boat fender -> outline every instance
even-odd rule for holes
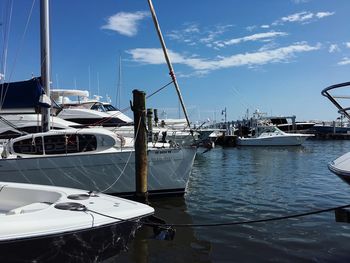
[[[121,147],[124,147],[126,143],[126,141],[124,137],[125,136],[123,136],[119,134],[117,134],[117,138],[121,140],[120,141]]]
[[[59,203],[54,206],[57,209],[65,210],[76,211],[87,211],[87,207],[84,205],[80,203],[70,202],[65,202],[63,203]]]
[[[162,133],[162,137],[161,142],[164,143],[166,142],[167,132],[168,131],[163,131]]]
[[[8,158],[9,154],[9,153],[6,148],[4,148],[1,154],[2,159],[4,159]]]

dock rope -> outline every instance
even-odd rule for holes
[[[247,220],[243,221],[223,222],[210,223],[200,224],[184,224],[168,223],[164,224],[144,222],[142,224],[146,226],[155,227],[184,227],[182,228],[189,227],[216,227],[223,226],[244,225],[258,223],[277,221],[289,219],[294,218],[298,218],[307,216],[314,215],[346,208],[350,207],[350,203],[346,205],[343,205],[335,207],[318,210],[302,213],[282,216],[263,219]],[[135,222],[132,220],[122,219],[104,214],[88,209],[88,211],[95,213],[99,215],[107,217],[112,219],[126,221]]]

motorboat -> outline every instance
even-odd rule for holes
[[[126,249],[127,244],[133,237],[142,220],[154,213],[154,209],[147,205],[113,196],[77,189],[29,184],[23,184],[4,182],[0,182],[0,262],[93,262],[100,261],[115,255]]]
[[[330,162],[328,165],[329,170],[338,176],[343,180],[349,184],[350,184],[350,152],[347,153]]]
[[[43,93],[41,83],[41,78],[37,78],[33,78],[28,80],[15,82],[3,83],[0,86],[0,93],[5,95],[0,103],[0,139],[8,139],[31,133],[35,133],[41,131],[42,116],[39,112],[39,108],[41,104],[40,97]],[[50,129],[57,130],[55,129],[81,128],[83,125],[61,119],[54,116],[50,116]]]
[[[108,102],[103,102],[99,101],[100,95],[95,99],[89,99],[89,92],[85,90],[59,89],[52,89],[51,92],[52,99],[56,102],[59,107],[55,113],[57,117],[59,117],[65,120],[75,122],[87,126],[93,126],[100,125],[106,127],[116,127],[124,125],[133,125],[133,120],[112,105]],[[72,97],[77,98],[75,101]]]
[[[41,114],[20,114],[22,113],[4,114],[0,113],[0,139],[9,139],[23,135],[32,133],[36,133],[41,131]],[[82,128],[82,125],[73,122],[67,121],[57,117],[51,116],[50,129],[55,130],[65,129],[72,128]]]
[[[300,145],[308,138],[313,135],[304,134],[290,133],[285,133],[275,126],[258,126],[253,129],[251,137],[237,137],[237,145],[246,146],[291,146]]]
[[[288,132],[300,132],[305,131],[310,129],[316,124],[315,122],[307,121],[295,121],[296,117],[296,116],[272,116],[268,117],[265,117],[270,120],[271,124],[276,125],[281,131]],[[287,121],[290,120],[292,121]]]

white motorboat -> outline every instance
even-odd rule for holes
[[[329,170],[338,176],[343,180],[349,184],[350,184],[350,152],[347,153],[339,157],[333,161],[331,161],[328,165]]]
[[[286,133],[280,130],[275,126],[257,126],[253,131],[254,135],[250,137],[237,137],[237,145],[246,146],[294,146],[301,145],[306,139],[313,135],[302,134],[292,133],[294,134]]]
[[[133,195],[135,191],[135,151],[132,143],[126,143],[124,139],[112,132],[101,128],[85,128],[87,129],[53,130],[42,133],[26,135],[10,140],[4,147],[0,161],[0,181],[41,184],[77,188],[122,195]],[[165,143],[149,144],[148,153],[148,188],[149,194],[184,194],[196,153],[196,147],[185,147],[171,146]]]
[[[153,214],[155,209],[147,205],[112,196],[75,189],[40,185],[0,182],[0,262],[7,262],[79,262],[99,261],[117,254],[126,248],[128,242],[140,225],[140,220]]]
[[[89,92],[84,90],[58,89],[52,89],[51,92],[52,97],[54,100],[61,108],[57,110],[56,115],[62,119],[78,123],[86,126],[93,125],[93,126],[100,125],[106,127],[117,127],[123,125],[132,124],[133,120],[119,110],[114,107],[108,102],[101,102],[97,99],[89,99]],[[76,100],[71,99],[72,97],[77,98]]]
[[[0,112],[0,139],[8,139],[16,137],[25,134],[31,133],[35,133],[41,131],[41,114],[20,114],[22,113],[14,114],[16,113],[10,114],[4,114]],[[50,129],[55,130],[73,128],[78,128],[82,127],[82,125],[68,121],[62,119],[57,117],[51,116]]]

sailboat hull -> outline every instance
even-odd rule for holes
[[[0,159],[0,181],[51,185],[76,188],[121,195],[131,195],[135,193],[135,160],[134,151],[121,151],[108,153],[103,152],[92,155],[73,155],[55,156],[35,158],[28,158]],[[196,153],[196,148],[178,148],[168,149],[162,148],[148,152],[148,186],[149,194],[179,194],[184,193]]]

